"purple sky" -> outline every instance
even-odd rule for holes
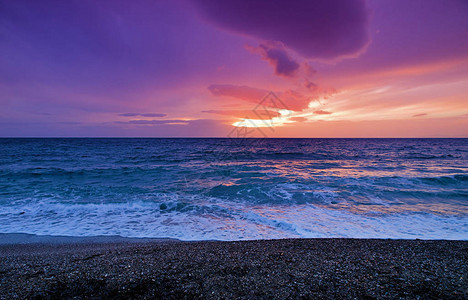
[[[269,91],[273,91],[289,111],[285,111],[272,104],[267,108],[271,113],[273,130],[266,131],[270,137],[468,137],[468,2],[463,0],[346,0],[250,1],[246,0],[88,1],[31,1],[0,1],[0,136],[226,136],[235,128],[247,123],[262,126],[253,110]]]

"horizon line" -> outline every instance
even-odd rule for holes
[[[119,139],[467,139],[468,136],[458,137],[204,137],[200,136],[192,137],[179,137],[157,136],[152,137],[142,136],[136,136],[132,137],[124,136],[95,136],[97,137],[89,136],[4,136],[0,136],[0,139],[56,139],[60,138],[73,139],[114,139],[112,138]]]

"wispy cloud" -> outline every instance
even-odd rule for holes
[[[227,84],[213,84],[208,87],[208,89],[213,95],[218,96],[225,96],[239,99],[247,101],[256,103],[268,94],[267,90],[260,89],[252,87]]]
[[[159,113],[120,113],[122,114],[118,114],[118,116],[129,117],[134,117],[138,116],[145,117],[163,117],[167,116],[167,114]]]
[[[258,104],[270,91],[247,86],[241,86],[226,84],[217,84],[207,87],[214,96],[224,96],[238,99]],[[333,89],[330,90],[318,88],[313,91],[305,93],[292,89],[281,91],[274,91],[287,108],[289,110],[300,111],[308,107],[311,102],[324,95],[330,95],[337,92]],[[271,108],[278,108],[272,104],[274,103],[263,103],[267,106],[271,104]]]
[[[249,119],[254,119],[258,118],[258,115],[252,110],[207,110],[201,112],[206,113],[233,116],[233,117]],[[269,116],[274,117],[278,117],[282,115],[279,112],[271,110],[267,110]]]
[[[328,115],[333,113],[328,111],[322,110],[318,110],[313,112],[314,114],[323,115]]]
[[[179,119],[172,119],[168,120],[138,120],[120,121],[116,121],[113,123],[120,124],[126,124],[145,125],[156,125],[175,124],[188,124],[192,121],[189,120]]]

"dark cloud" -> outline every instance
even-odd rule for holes
[[[118,114],[118,116],[129,117],[141,116],[144,117],[163,117],[167,116],[167,114],[157,113],[120,113],[122,114]]]
[[[163,117],[167,116],[166,114],[156,113],[145,113],[141,114],[141,116],[146,117]]]
[[[416,114],[412,116],[414,117],[420,117],[425,116],[428,114],[426,113],[422,113],[420,114]]]
[[[288,77],[294,77],[296,74],[300,66],[296,61],[291,58],[284,47],[281,43],[274,43],[270,42],[268,43],[263,43],[256,47],[246,47],[249,51],[260,54],[264,60],[268,62],[274,67],[276,76],[277,75]]]
[[[139,113],[121,113],[123,114],[119,114],[119,116],[130,117],[132,117],[140,115]]]
[[[127,123],[133,124],[144,125],[153,125],[172,124],[186,124],[190,123],[186,120],[180,120],[177,119],[173,120],[132,120]]]
[[[318,85],[314,83],[309,80],[305,79],[305,81],[304,86],[309,90],[314,91],[318,89]]]
[[[291,1],[287,0],[265,1],[239,0],[194,0],[203,16],[221,27],[242,34],[246,34],[265,40],[280,41],[286,46],[306,57],[315,58],[330,59],[357,54],[369,43],[368,24],[368,11],[365,0],[299,0]]]
[[[173,119],[171,120],[132,120],[124,122],[120,121],[117,121],[113,123],[120,124],[126,124],[145,125],[156,125],[175,124],[188,124],[191,122],[187,120]]]

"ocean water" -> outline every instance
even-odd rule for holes
[[[0,233],[26,233],[42,235],[91,236],[102,235],[118,235],[126,237],[166,237],[184,240],[232,240],[310,237],[468,239],[468,139],[183,139],[58,139],[0,139]]]

